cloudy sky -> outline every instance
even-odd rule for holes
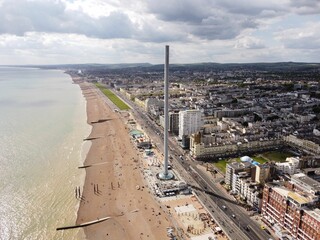
[[[0,64],[54,64],[77,63],[131,63],[136,62],[163,63],[164,45],[170,45],[170,61],[176,63],[213,62],[264,62],[287,61],[320,62],[320,0],[315,0],[0,0]]]

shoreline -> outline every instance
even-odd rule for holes
[[[84,164],[88,154],[92,145],[93,144],[89,141],[84,141],[82,144],[81,148],[79,165],[78,168]],[[80,176],[79,186],[83,186],[84,186],[86,179],[86,173],[81,171]],[[78,231],[77,236],[78,239],[86,239],[85,234],[82,228],[81,227]],[[80,206],[80,202],[78,202],[76,206],[76,212],[75,210],[76,219],[78,218]],[[91,126],[88,122],[87,124],[89,129],[88,132],[89,136],[90,135],[92,131],[92,124]],[[86,103],[86,118],[88,118],[87,113],[87,102],[85,99]],[[83,187],[81,188],[81,192],[83,192]]]
[[[171,225],[168,217],[149,191],[141,173],[143,169],[140,165],[141,160],[138,152],[134,147],[132,143],[124,120],[129,117],[129,113],[115,113],[93,85],[71,75],[72,81],[80,86],[82,93],[86,100],[87,122],[92,128],[90,133],[87,137],[91,143],[85,158],[83,165],[91,166],[78,171],[85,171],[85,178],[78,210],[76,224],[78,225],[86,222],[108,217],[111,217],[107,221],[89,226],[83,227],[86,239],[154,239],[165,239],[167,233],[166,228]],[[101,119],[108,119],[108,121],[98,122]],[[139,190],[135,186],[141,186]]]

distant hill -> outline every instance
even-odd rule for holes
[[[170,64],[170,70],[173,71],[191,70],[194,71],[211,71],[209,70],[215,71],[219,70],[224,71],[231,70],[229,71],[240,70],[246,70],[244,69],[250,70],[274,72],[283,71],[289,72],[292,71],[306,71],[314,69],[320,70],[320,63],[309,63],[287,62],[278,62],[276,63],[227,63],[223,64],[217,63],[205,63],[183,64]],[[154,65],[147,68],[157,71],[163,69],[163,65]]]
[[[130,63],[110,64],[98,64],[92,63],[94,64],[75,64],[47,65],[25,65],[22,67],[35,67],[45,69],[76,69],[80,70],[93,69],[99,70],[104,69],[123,69],[127,68],[144,67],[148,67],[152,66],[152,64],[146,63]]]
[[[320,71],[320,63],[313,63],[291,62],[277,62],[275,63],[208,63],[179,64],[170,64],[170,71],[199,71],[203,72],[216,71],[227,71],[246,70],[255,71],[278,72],[287,72]],[[117,72],[122,71],[133,72],[138,71],[159,72],[164,70],[164,64],[153,65],[149,63],[124,63],[122,64],[73,64],[51,65],[29,65],[23,67],[36,67],[48,69],[62,69],[67,70],[71,69],[87,71],[109,72],[113,71]]]

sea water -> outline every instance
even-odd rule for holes
[[[78,85],[73,84],[70,76],[58,70],[46,70],[27,68],[20,68],[0,67],[0,240],[19,239],[84,239],[84,234],[81,229],[74,229],[56,232],[56,228],[75,224],[79,203],[75,196],[75,188],[84,184],[85,172],[77,167],[82,165],[85,155],[83,139],[89,135],[91,128],[87,123],[86,108],[86,102]]]

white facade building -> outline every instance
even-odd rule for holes
[[[260,207],[261,199],[262,195],[260,194],[259,196],[259,184],[250,180],[250,178],[245,178],[241,179],[241,177],[238,181],[239,187],[239,193],[238,193],[242,198],[246,199],[247,203],[250,205],[255,207],[259,209]]]
[[[225,183],[230,186],[231,191],[235,194],[237,194],[243,198],[249,205],[254,207],[260,209],[262,195],[260,193],[261,188],[260,184],[251,180],[252,169],[256,167],[248,161],[238,162],[227,163],[226,168]]]
[[[187,110],[183,111],[180,111],[179,114],[179,137],[181,140],[183,136],[188,136],[199,131],[203,124],[202,117],[202,112],[199,110]]]
[[[300,160],[297,158],[291,157],[286,159],[286,162],[278,163],[277,161],[276,166],[277,170],[278,170],[286,174],[292,175],[298,172],[299,168],[299,164]]]
[[[235,193],[239,194],[240,190],[239,179],[241,178],[245,178],[250,177],[251,169],[251,163],[249,162],[233,162],[227,164],[226,167],[225,183],[230,186],[231,190]]]

